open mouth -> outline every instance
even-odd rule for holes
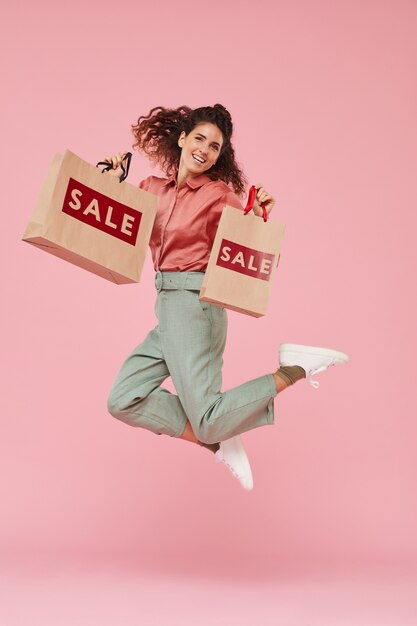
[[[203,158],[193,154],[193,158],[196,162],[200,164],[204,164],[205,162],[205,160]]]

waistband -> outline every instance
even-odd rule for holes
[[[155,275],[155,286],[158,292],[162,290],[175,290],[179,289],[194,290],[200,290],[205,274],[204,272],[163,272],[157,271]]]

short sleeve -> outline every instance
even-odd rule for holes
[[[243,212],[244,208],[237,194],[231,190],[229,190],[223,195],[222,200],[223,207],[222,208],[226,205],[228,205],[241,210],[242,210]]]
[[[236,193],[231,190],[225,192],[212,208],[210,210],[207,219],[207,231],[210,242],[213,242],[215,237],[222,212],[224,207],[228,205],[240,210],[244,212],[244,208]]]

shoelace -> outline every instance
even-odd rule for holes
[[[319,388],[320,384],[319,381],[314,380],[313,377],[314,376],[324,371],[335,364],[335,363],[334,359],[329,365],[326,365],[311,371],[307,373],[307,380],[311,385],[315,389]]]

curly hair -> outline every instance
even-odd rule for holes
[[[206,173],[213,180],[222,180],[227,184],[231,183],[234,190],[238,195],[243,195],[247,181],[240,167],[236,162],[234,150],[231,141],[233,126],[230,114],[224,106],[216,103],[213,107],[209,106],[192,109],[186,106],[181,106],[176,109],[157,107],[152,108],[148,115],[139,117],[137,123],[131,125],[133,134],[136,140],[132,147],[144,153],[152,163],[157,164],[167,176],[171,176],[179,167],[181,149],[178,145],[178,140],[183,130],[187,136],[199,123],[208,122],[217,125],[223,136],[223,144],[217,161]]]

